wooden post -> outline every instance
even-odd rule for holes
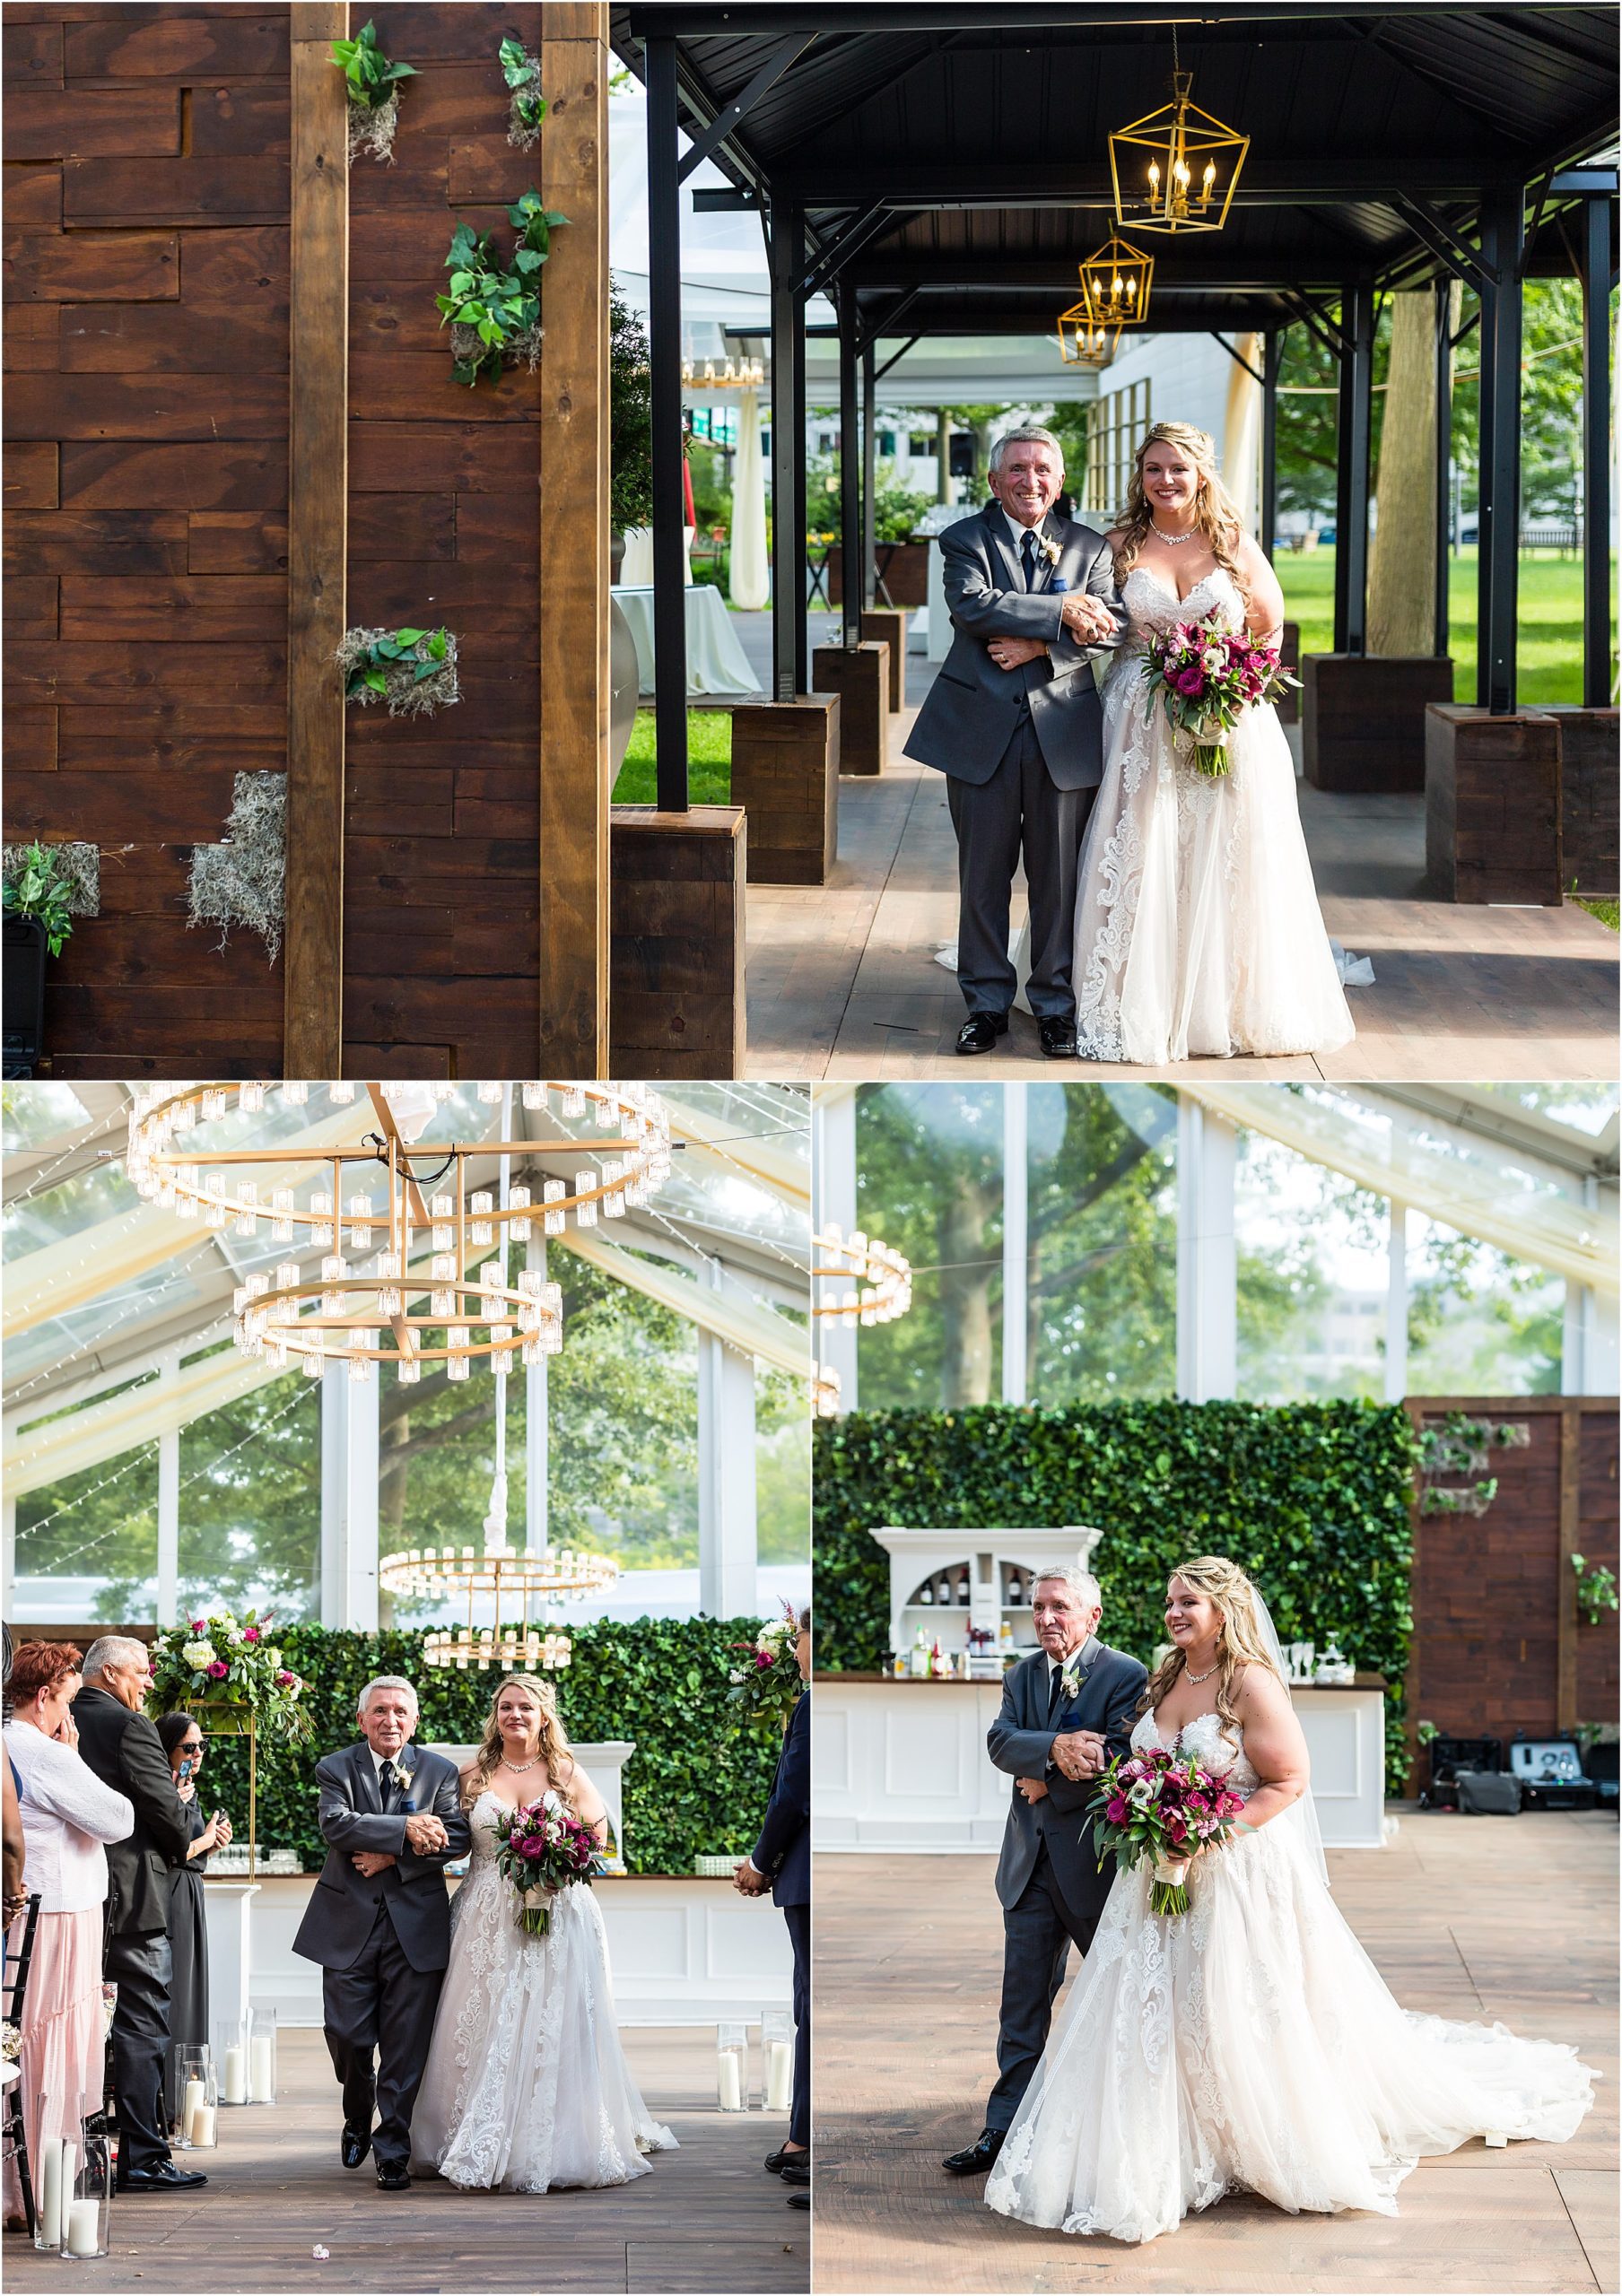
[[[342,1075],[344,722],[343,683],[334,659],[345,627],[348,235],[347,112],[344,75],[331,61],[330,42],[348,33],[346,0],[311,0],[294,13],[291,57],[292,119],[288,568],[287,795],[283,1073],[292,1078],[319,1079]]]
[[[540,781],[540,1057],[543,1072],[601,1078],[607,1074],[609,959],[608,536],[609,342],[606,153],[607,7],[595,0],[553,0],[542,13],[541,86],[549,106],[541,127],[540,187],[545,204],[571,220],[556,232],[542,278],[544,338],[541,358],[539,650],[541,692]]]
[[[1578,1715],[1576,1578],[1571,1558],[1578,1550],[1581,1495],[1582,1406],[1579,1401],[1566,1398],[1561,1404],[1558,1565],[1560,1582],[1557,1591],[1557,1725],[1561,1735],[1570,1735],[1583,1718]]]

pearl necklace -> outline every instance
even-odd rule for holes
[[[1177,547],[1195,538],[1200,532],[1197,526],[1184,533],[1173,535],[1165,534],[1151,517],[1151,530],[1167,547]]]
[[[1189,1683],[1198,1685],[1211,1678],[1219,1669],[1219,1661],[1204,1673],[1196,1674],[1188,1670],[1185,1664],[1184,1678]]]
[[[513,1775],[521,1775],[536,1766],[542,1758],[538,1752],[536,1755],[525,1763],[518,1764],[513,1762],[504,1755],[500,1766],[505,1768]]]

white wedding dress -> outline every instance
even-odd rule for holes
[[[1081,1057],[1155,1066],[1204,1056],[1298,1054],[1335,1050],[1356,1035],[1334,952],[1324,927],[1299,819],[1293,757],[1273,707],[1260,704],[1244,712],[1228,738],[1229,773],[1210,778],[1178,754],[1163,704],[1142,676],[1142,638],[1184,622],[1216,618],[1233,630],[1243,625],[1243,604],[1229,575],[1218,568],[1182,599],[1154,571],[1135,566],[1121,588],[1131,627],[1103,687],[1104,769],[1081,856],[1073,959],[1078,1050]]]
[[[438,2172],[458,2187],[540,2193],[554,2187],[619,2185],[647,2173],[646,2152],[676,2147],[672,2132],[651,2119],[630,2073],[618,2038],[602,1913],[591,1887],[574,1885],[554,1895],[547,1934],[530,1936],[518,1925],[514,1886],[498,1871],[496,1825],[504,1805],[486,1789],[471,1806],[471,1866],[453,1901],[450,1952],[428,2058],[412,2120],[412,2170]]]
[[[1243,2188],[1287,2211],[1396,2213],[1396,2189],[1417,2161],[1488,2134],[1560,2143],[1572,2135],[1592,2101],[1591,2074],[1565,2045],[1519,2039],[1501,2024],[1459,2023],[1401,2009],[1334,1903],[1304,1829],[1287,1813],[1191,1864],[1187,1915],[1164,1918],[1148,1913],[1149,1870],[1121,1872],[985,2190],[991,2209],[1038,2226],[1138,2243],[1174,2230],[1183,2216]],[[1211,1714],[1187,1725],[1176,1742],[1247,1798],[1260,1781]],[[1164,1743],[1151,1713],[1132,1732],[1135,1750]]]

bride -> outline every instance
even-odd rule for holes
[[[515,1888],[498,1870],[496,1826],[501,1813],[555,1789],[602,1842],[606,1837],[606,1812],[599,1794],[569,1752],[551,1683],[519,1673],[500,1683],[476,1756],[462,1775],[463,1801],[472,1822],[472,1866],[454,1900],[449,1958],[412,2127],[413,2170],[436,2170],[458,2187],[544,2192],[557,2186],[599,2187],[622,2184],[648,2172],[644,2153],[676,2144],[670,2131],[651,2119],[632,2077],[618,2039],[602,1913],[590,1886],[572,1885],[554,1894],[547,1933],[531,1936],[519,1925]]]
[[[1332,947],[1325,933],[1298,816],[1293,758],[1272,707],[1249,708],[1228,737],[1229,773],[1210,778],[1178,754],[1162,702],[1142,677],[1142,639],[1183,622],[1213,620],[1277,647],[1283,614],[1283,594],[1263,552],[1242,529],[1236,508],[1222,485],[1211,438],[1188,424],[1156,423],[1138,450],[1121,524],[1110,533],[1118,587],[1131,624],[1103,690],[1104,768],[1081,857],[1074,943],[1077,1049],[1082,1057],[1156,1065],[1196,1057],[1331,1052],[1355,1036]]]
[[[1185,1563],[1170,1581],[1165,1618],[1173,1650],[1149,1680],[1132,1747],[1182,1746],[1246,1800],[1234,1839],[1193,1859],[1186,1915],[1163,1918],[1148,1912],[1149,1867],[1120,1873],[1071,1993],[986,2187],[989,2206],[1035,2225],[1140,2242],[1173,2230],[1184,2215],[1243,2188],[1287,2211],[1396,2213],[1396,2189],[1421,2157],[1445,2153],[1480,2135],[1559,2142],[1571,2137],[1592,2101],[1591,2074],[1565,2045],[1517,2038],[1501,2024],[1458,2023],[1400,2008],[1330,1895],[1309,1794],[1307,1751],[1283,1680],[1281,1652],[1262,1598],[1235,1564],[1218,1557]]]

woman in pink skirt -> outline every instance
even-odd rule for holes
[[[100,2109],[103,2090],[104,2031],[100,1990],[104,1903],[109,1885],[104,1843],[124,1839],[135,1828],[132,1803],[98,1779],[80,1758],[70,1704],[81,1683],[81,1652],[72,1645],[30,1641],[16,1651],[10,1687],[14,1716],[4,1730],[4,1745],[17,1773],[27,1852],[24,1887],[41,1901],[21,2025],[21,2090],[31,2161],[39,2160],[42,2140],[65,2136],[77,2142],[81,2118]],[[21,2195],[8,2161],[5,2198],[7,2218],[21,2217]],[[11,1932],[9,1952],[16,1952],[23,1930],[20,1921]]]

